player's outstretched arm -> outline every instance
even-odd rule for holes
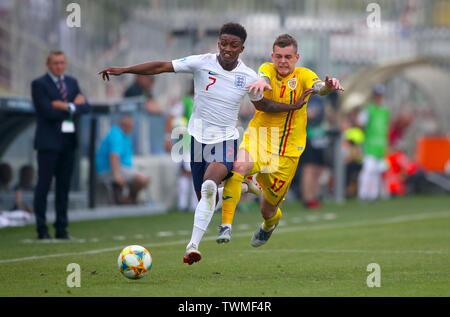
[[[173,66],[172,62],[160,62],[156,61],[154,62],[149,62],[132,66],[126,67],[110,67],[99,72],[98,72],[102,77],[103,80],[110,80],[109,75],[119,76],[125,73],[144,75],[153,75],[162,73],[167,72],[174,72]]]
[[[324,82],[320,82],[313,84],[314,94],[318,94],[322,96],[329,94],[331,91],[338,90],[344,91],[344,89],[337,78],[330,78],[328,77],[330,76],[326,75]]]
[[[256,109],[261,111],[268,112],[288,112],[286,111],[301,109],[307,102],[307,98],[313,91],[312,87],[309,89],[305,90],[298,100],[297,100],[295,104],[280,103],[264,98],[258,101],[252,101]]]
[[[248,87],[248,93],[251,94],[253,93],[253,97],[255,98],[258,96],[262,95],[266,89],[268,90],[272,90],[272,88],[270,85],[270,79],[267,77],[263,77],[258,80],[246,86],[247,89]]]

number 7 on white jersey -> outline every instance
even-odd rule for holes
[[[209,87],[215,84],[216,82],[216,78],[212,77],[207,77],[212,80],[212,82],[206,86],[206,91],[208,91]]]

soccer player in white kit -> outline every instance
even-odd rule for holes
[[[128,67],[111,67],[99,72],[103,78],[109,80],[109,75],[117,76],[126,73],[149,75],[169,72],[192,73],[194,77],[194,109],[188,124],[188,131],[191,136],[191,166],[194,185],[199,201],[195,211],[193,229],[191,238],[182,261],[190,265],[201,260],[201,255],[198,246],[209,224],[215,209],[218,186],[223,180],[230,176],[237,150],[237,142],[239,135],[236,125],[241,101],[248,93],[247,86],[258,79],[257,74],[240,60],[239,56],[244,49],[244,44],[247,34],[244,27],[236,23],[227,23],[222,26],[219,33],[218,54],[211,54],[195,55],[167,62],[150,62]],[[264,98],[262,94],[249,94],[250,99],[258,110],[269,112],[283,112],[301,108],[305,103],[306,94],[301,96],[295,104],[278,103]],[[268,83],[266,89],[272,89]]]

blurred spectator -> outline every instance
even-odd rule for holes
[[[135,124],[136,128],[131,135],[135,150],[140,150],[139,146],[140,132],[142,128],[142,124],[143,120],[146,120],[149,130],[149,134],[147,139],[149,144],[149,154],[162,154],[164,151],[164,141],[162,133],[164,126],[164,118],[161,117],[164,113],[158,102],[154,97],[153,91],[155,84],[155,77],[151,75],[135,75],[135,80],[126,90],[124,94],[124,98],[128,98],[139,97],[143,99],[145,104],[145,110],[149,116],[136,118]]]
[[[13,171],[11,167],[8,163],[1,163],[0,166],[0,191],[6,191],[9,189],[9,185],[12,180],[13,175]]]
[[[192,180],[192,174],[190,164],[190,145],[191,137],[187,132],[187,124],[193,111],[194,103],[193,99],[194,95],[194,85],[192,84],[189,93],[184,96],[181,101],[174,105],[167,119],[166,129],[165,146],[166,151],[170,152],[172,147],[172,140],[171,136],[173,128],[183,129],[184,132],[176,142],[183,142],[183,150],[184,158],[180,165],[180,169],[179,176],[177,180],[177,206],[180,211],[194,211],[197,205],[198,201]]]
[[[389,167],[387,171],[383,175],[385,181],[386,189],[390,195],[401,196],[407,194],[408,190],[407,185],[407,181],[416,180],[420,168],[418,164],[409,158],[408,158],[406,154],[400,150],[397,150],[392,152],[387,155],[387,159]],[[411,185],[415,185],[413,181]],[[413,189],[410,191],[414,191]]]
[[[15,200],[13,205],[11,209],[9,210],[14,211],[23,211],[29,213],[34,213],[33,208],[30,204],[26,203],[22,200],[22,191],[18,190],[15,193]]]
[[[362,165],[362,151],[361,146],[364,140],[364,132],[358,127],[350,127],[344,131],[343,136],[343,141],[342,148],[345,166],[346,176],[345,174],[346,182],[346,194],[347,198],[353,197],[357,195],[358,182],[358,178]]]
[[[28,212],[33,214],[33,207],[27,203],[22,200],[22,194],[25,190],[25,192],[30,192],[34,191],[33,183],[34,177],[34,170],[33,166],[29,165],[25,165],[20,168],[19,173],[19,179],[17,184],[14,188],[16,197],[14,205],[12,210],[20,210]]]
[[[129,114],[124,114],[120,117],[119,126],[114,125],[108,134],[102,142],[96,155],[96,170],[100,179],[108,188],[112,187],[114,202],[117,204],[128,204],[126,203],[137,204],[138,193],[149,184],[150,178],[142,174],[135,169],[132,162],[133,152],[132,140],[130,136],[134,127],[134,118]],[[129,186],[129,197],[125,198],[122,195],[125,184]]]
[[[5,193],[9,190],[9,185],[12,179],[13,175],[13,171],[11,167],[8,163],[0,163],[0,210],[3,210],[8,209],[7,206],[9,202],[8,201],[4,194]]]
[[[311,208],[311,209],[320,207],[319,194],[321,176],[326,165],[325,162],[325,149],[329,143],[325,128],[324,121],[325,114],[323,97],[316,95],[312,95],[309,100],[307,110],[308,123],[306,128],[307,134],[306,148],[300,159],[301,173],[301,190],[303,202],[306,208]]]
[[[192,82],[188,93],[177,103],[173,106],[167,118],[165,132],[165,150],[169,152],[171,151],[172,143],[172,136],[171,138],[172,131],[175,127],[179,127],[186,130],[185,136],[189,139],[184,141],[190,144],[190,136],[187,132],[187,124],[193,111],[194,105],[194,86],[193,82]]]
[[[14,190],[27,191],[32,191],[34,190],[33,186],[34,178],[34,170],[33,166],[29,165],[25,165],[20,168],[19,173],[19,179],[17,184],[14,188]]]
[[[412,113],[405,111],[401,111],[395,118],[392,122],[389,129],[389,144],[391,147],[395,147],[402,139],[407,129],[410,125],[412,122],[414,117]]]
[[[138,97],[142,96],[145,97],[146,107],[146,112],[153,114],[162,114],[163,112],[157,101],[155,100],[153,95],[153,91],[155,80],[153,76],[148,75],[136,75],[135,80],[126,90],[123,97]]]
[[[358,194],[359,199],[364,200],[375,200],[380,197],[382,188],[382,174],[386,169],[386,164],[385,159],[388,148],[389,110],[383,106],[383,99],[386,88],[382,85],[378,85],[373,89],[371,101],[362,109],[358,115],[357,122],[360,127],[364,128],[365,138],[363,145],[363,162],[361,171],[359,175]]]

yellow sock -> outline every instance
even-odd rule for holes
[[[281,209],[279,208],[278,208],[276,213],[273,217],[264,220],[263,225],[264,230],[269,230],[281,219],[282,215]]]
[[[232,224],[235,212],[236,207],[241,197],[241,186],[244,176],[238,173],[234,172],[231,178],[227,179],[223,190],[222,201],[222,224]]]

